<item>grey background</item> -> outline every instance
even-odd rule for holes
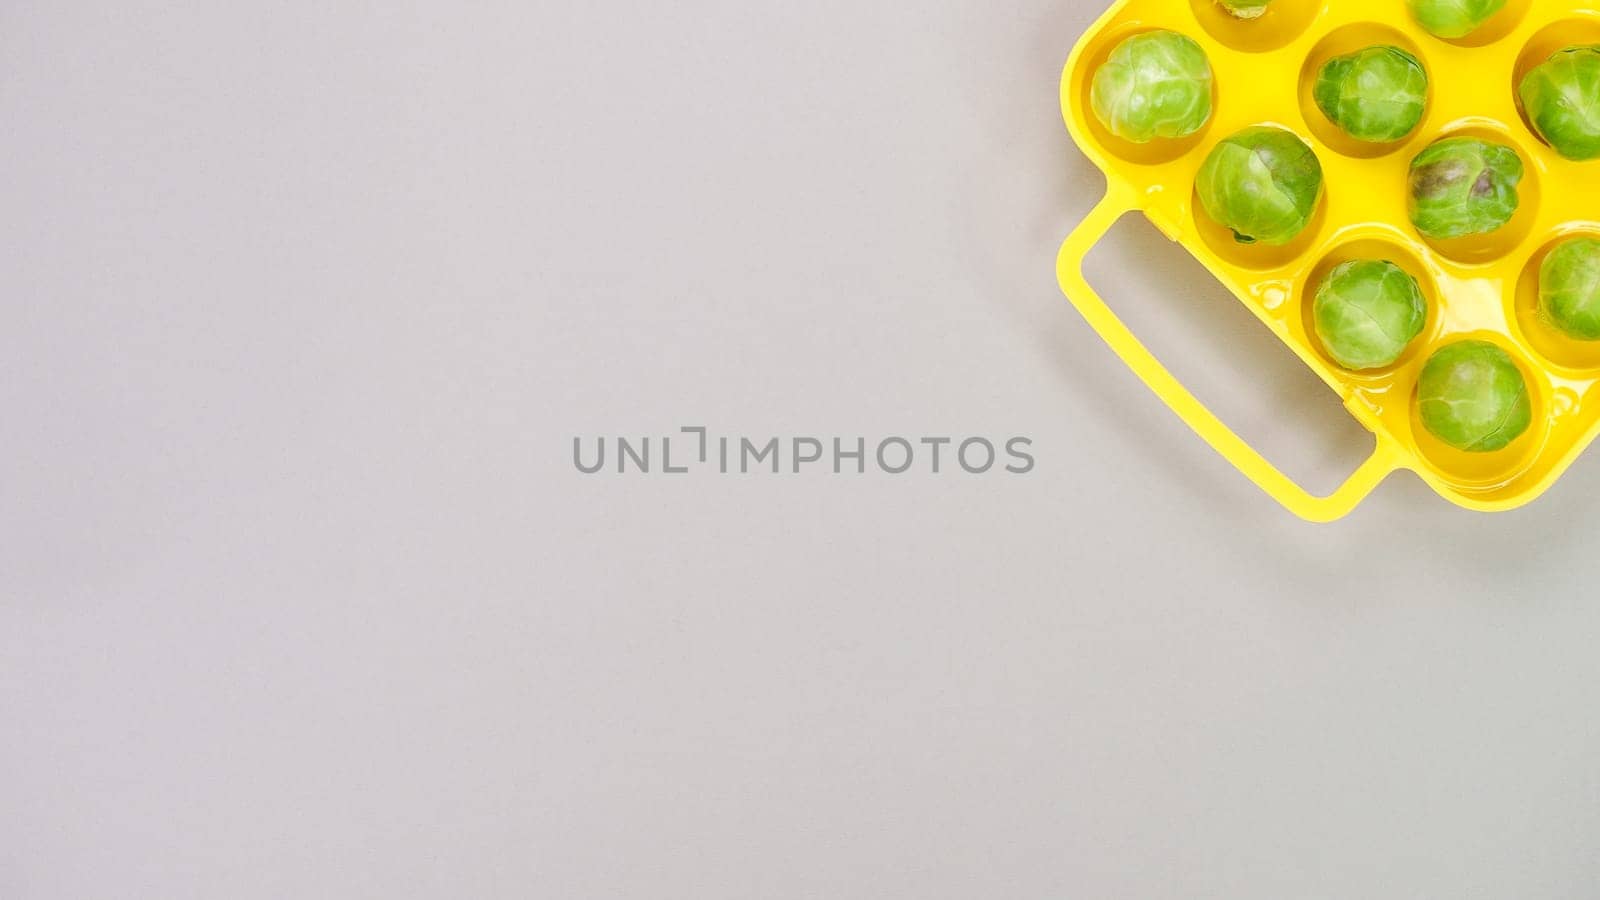
[[[1395,477],[1347,522],[1321,529],[1294,522],[1199,443],[1116,362],[1056,292],[1053,253],[1102,186],[1060,126],[1055,85],[1066,53],[1100,6],[1063,0],[663,4],[482,2],[54,2],[0,9],[0,410],[0,896],[14,898],[1562,898],[1597,895],[1597,575],[1600,463],[1591,455],[1544,502],[1497,518],[1455,511],[1410,476]],[[1148,225],[1126,222],[1095,258],[1095,280],[1174,369],[1288,470],[1325,489],[1353,467],[1368,443],[1324,388]],[[735,434],[1030,434],[1040,467],[1027,477],[582,477],[569,462],[573,436],[659,434],[697,423]]]

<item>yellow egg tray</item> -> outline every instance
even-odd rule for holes
[[[1062,247],[1057,272],[1064,292],[1105,341],[1188,425],[1262,489],[1305,520],[1329,521],[1344,517],[1394,471],[1411,469],[1443,497],[1468,509],[1503,512],[1530,502],[1549,489],[1600,432],[1600,343],[1576,342],[1553,331],[1537,314],[1537,269],[1553,244],[1574,233],[1600,234],[1600,162],[1578,163],[1559,158],[1526,124],[1514,90],[1523,75],[1565,46],[1600,42],[1600,12],[1569,0],[1514,0],[1470,38],[1447,42],[1417,27],[1402,0],[1275,0],[1261,19],[1236,20],[1212,0],[1120,0],[1089,31],[1070,56],[1062,82],[1062,107],[1073,139],[1107,176],[1107,193]],[[1135,209],[1199,260],[1343,399],[1348,410],[1377,437],[1373,454],[1330,496],[1315,496],[1284,475],[1211,413],[1128,330],[1083,277],[1084,257],[1115,222]],[[1199,208],[1192,183],[1210,149],[1234,132],[1257,123],[1285,127],[1310,143],[1324,167],[1326,193],[1315,220],[1295,242],[1285,247],[1239,244]],[[1109,134],[1090,111],[1089,90],[1094,73],[1123,39],[1156,28],[1189,34],[1206,50],[1216,77],[1215,111],[1206,129],[1186,139],[1135,145]],[[1489,340],[1507,350],[1524,372],[1535,409],[1533,427],[1504,451],[1477,455],[1448,448],[1421,427],[1413,400],[1421,367],[1438,348],[1461,339]],[[1430,306],[1426,330],[1394,367],[1373,373],[1346,372],[1327,356],[1310,325],[1311,294],[1326,271],[1351,258],[1388,258],[1417,277]],[[1490,138],[1516,148],[1527,167],[1518,214],[1490,236],[1430,242],[1415,231],[1406,212],[1411,158],[1438,139],[1464,135]],[[1423,122],[1407,140],[1382,147],[1355,142],[1326,120],[1311,98],[1314,80],[1324,61],[1375,44],[1399,45],[1422,60],[1430,76],[1431,102]]]

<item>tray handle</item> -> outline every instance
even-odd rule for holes
[[[1290,511],[1308,521],[1322,523],[1344,518],[1387,477],[1402,466],[1402,456],[1380,435],[1373,453],[1342,486],[1326,497],[1314,496],[1280,471],[1231,430],[1177,380],[1128,329],[1084,278],[1083,265],[1087,254],[1122,216],[1139,208],[1131,196],[1111,190],[1064,242],[1058,261],[1058,277],[1063,291],[1089,324],[1134,373],[1192,429],[1245,476]]]

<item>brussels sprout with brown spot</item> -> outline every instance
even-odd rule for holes
[[[1410,172],[1410,218],[1425,237],[1447,240],[1494,232],[1511,221],[1519,207],[1518,187],[1525,173],[1521,158],[1516,151],[1504,145],[1472,137],[1444,139],[1430,146],[1413,160]]]

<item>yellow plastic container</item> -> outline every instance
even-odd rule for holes
[[[1107,343],[1188,425],[1260,487],[1305,520],[1330,521],[1350,513],[1389,473],[1411,469],[1442,496],[1471,510],[1504,511],[1531,502],[1549,488],[1600,432],[1600,345],[1567,340],[1538,319],[1537,269],[1553,243],[1574,233],[1600,234],[1600,164],[1565,161],[1535,135],[1522,116],[1514,89],[1523,75],[1564,46],[1600,42],[1600,12],[1570,0],[1513,0],[1477,33],[1458,42],[1435,38],[1413,23],[1403,0],[1275,0],[1264,17],[1251,21],[1233,19],[1212,0],[1120,0],[1081,40],[1065,67],[1061,102],[1073,139],[1107,176],[1107,194],[1061,248],[1057,272],[1064,292]],[[1196,257],[1342,398],[1350,412],[1377,437],[1373,455],[1332,496],[1315,497],[1277,470],[1194,398],[1131,334],[1082,276],[1083,257],[1119,218],[1136,209]],[[1215,143],[1254,124],[1273,124],[1296,132],[1314,148],[1325,170],[1326,195],[1314,224],[1287,248],[1239,244],[1200,209],[1193,192],[1194,177]],[[1217,82],[1215,113],[1207,128],[1189,139],[1134,145],[1108,134],[1089,110],[1088,93],[1093,74],[1122,39],[1153,28],[1180,31],[1198,40],[1210,58]],[[1469,454],[1449,448],[1428,434],[1415,416],[1415,385],[1424,362],[1442,345],[1466,338],[1489,340],[1507,350],[1524,371],[1536,410],[1530,431],[1501,453]],[[1351,373],[1327,357],[1309,323],[1310,294],[1329,267],[1358,256],[1391,259],[1417,276],[1430,303],[1427,329],[1395,367],[1376,373]],[[1511,223],[1489,236],[1433,243],[1416,232],[1406,213],[1410,159],[1434,141],[1457,134],[1490,137],[1517,149],[1527,166],[1520,209]],[[1425,62],[1433,95],[1424,122],[1408,139],[1378,148],[1348,139],[1324,118],[1310,95],[1316,74],[1326,60],[1376,43],[1403,46]]]

